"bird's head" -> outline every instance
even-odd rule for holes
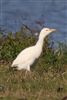
[[[56,31],[56,29],[44,28],[43,28],[40,33],[40,37],[44,37],[43,38],[50,34],[51,33],[55,31]]]

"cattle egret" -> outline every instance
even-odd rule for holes
[[[34,46],[29,47],[21,51],[14,61],[13,62],[11,66],[12,67],[17,67],[18,70],[24,69],[28,71],[30,71],[30,67],[34,62],[40,55],[41,54],[43,45],[44,39],[46,36],[55,31],[56,31],[56,29],[44,28],[43,28],[40,33],[39,38],[37,42]]]

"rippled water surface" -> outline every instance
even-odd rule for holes
[[[53,34],[55,35],[51,35],[51,39],[55,41],[61,41],[66,43],[67,41],[67,0],[0,0],[0,6],[1,4],[0,9],[1,7],[0,12],[0,26],[5,29],[9,31],[11,31],[15,32],[19,30],[23,24],[27,25],[32,28],[37,29],[37,28],[41,28],[42,27],[35,22],[37,21],[41,21],[42,23],[45,27],[50,27],[55,28],[59,31]]]

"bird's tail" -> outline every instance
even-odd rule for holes
[[[12,63],[11,67],[14,67],[14,64]]]
[[[12,67],[16,66],[14,60],[11,66]]]
[[[14,67],[18,64],[15,63],[15,59],[12,63],[11,67]]]
[[[17,65],[14,61],[11,66],[12,67],[17,67],[18,65],[18,63]]]

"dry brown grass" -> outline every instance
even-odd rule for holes
[[[61,99],[65,96],[67,96],[67,72],[62,73],[64,74],[54,73],[50,70],[47,72],[44,71],[42,74],[42,75],[37,72],[34,70],[31,71],[33,72],[28,72],[26,75],[25,71],[21,70],[22,71],[17,71],[13,69],[8,68],[10,67],[10,63],[6,64],[8,63],[4,63],[2,64],[1,62],[0,67],[0,100],[63,100]]]

